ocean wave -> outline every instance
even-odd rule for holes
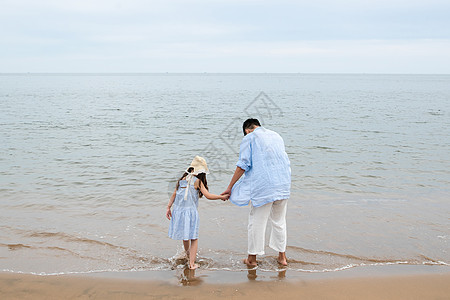
[[[395,260],[387,259],[371,258],[359,256],[357,256],[349,254],[342,254],[328,251],[320,250],[316,250],[308,249],[296,246],[287,246],[288,249],[301,252],[304,253],[308,253],[325,256],[332,257],[337,257],[347,259],[360,261],[364,261],[376,263],[389,263],[397,261]]]
[[[7,251],[11,251],[11,255],[6,254],[3,261],[9,262],[8,266],[17,266],[17,268],[9,268],[14,272],[30,271],[28,273],[51,274],[64,274],[96,272],[104,270],[131,271],[175,270],[183,268],[188,264],[184,249],[179,249],[173,257],[166,257],[154,255],[133,248],[95,239],[58,232],[43,231],[27,233],[29,237],[41,239],[17,243],[0,243],[0,247],[5,247]],[[372,257],[315,249],[309,249],[297,246],[288,246],[287,250],[289,254],[288,260],[289,266],[284,269],[299,272],[306,272],[317,273],[338,271],[356,267],[390,265],[433,265],[450,266],[449,262],[438,258],[433,258],[423,254],[418,254],[408,257]],[[197,262],[203,270],[241,271],[245,269],[241,259],[246,254],[230,250],[218,249],[206,249],[199,252]],[[266,255],[258,257],[259,269],[263,271],[276,271],[280,269],[275,256]],[[42,261],[41,266],[25,259],[19,264],[9,261],[21,256],[33,258]]]
[[[1,272],[45,276],[74,275],[78,275],[98,273],[119,273],[134,272],[157,271],[170,271],[188,268],[187,260],[180,260],[172,261],[169,259],[160,258],[155,260],[158,264],[153,266],[143,267],[115,268],[95,269],[83,271],[63,271],[53,272],[25,271],[10,269],[2,269]],[[288,260],[289,266],[287,267],[277,267],[269,268],[260,262],[258,266],[253,269],[263,272],[272,272],[291,271],[301,273],[326,273],[343,271],[354,268],[359,268],[377,266],[402,265],[418,265],[441,266],[450,267],[450,263],[441,261],[433,262],[426,262],[396,261],[384,263],[369,263],[349,264],[341,266],[316,269],[310,269],[298,267],[291,267],[291,260]],[[212,271],[220,271],[239,272],[248,271],[249,269],[240,261],[241,267],[221,266],[209,266],[210,261],[202,259],[197,261],[200,269]]]
[[[78,236],[73,235],[61,232],[33,232],[28,234],[28,236],[33,238],[58,239],[63,240],[67,242],[71,242],[83,244],[94,245],[104,246],[109,247],[113,249],[128,249],[128,248],[121,246],[115,245],[111,243],[94,239]]]

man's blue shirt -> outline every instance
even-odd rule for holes
[[[258,126],[252,133],[246,135],[241,142],[240,149],[239,159],[236,165],[245,171],[243,176],[233,187],[230,200],[233,203],[240,206],[248,205],[250,200],[255,208],[277,200],[288,199],[290,195],[291,175],[290,162],[286,152],[284,142],[280,135],[275,132]]]

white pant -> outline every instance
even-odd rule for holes
[[[255,207],[251,206],[248,225],[248,255],[264,255],[265,237],[265,233],[268,220],[270,220],[272,229],[271,230],[269,246],[277,252],[286,252],[287,235],[286,224],[287,199],[272,202],[259,207]]]

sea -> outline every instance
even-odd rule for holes
[[[426,265],[450,267],[450,75],[316,74],[162,74],[0,74],[0,272],[8,272],[45,275],[177,270],[186,267],[181,243],[167,237],[169,222],[165,217],[167,203],[178,179],[196,154],[205,157],[210,169],[208,179],[209,191],[218,195],[225,190],[234,172],[239,154],[243,121],[249,117],[258,118],[264,127],[278,132],[284,139],[292,170],[292,184],[287,216],[288,236],[287,254],[290,273],[321,273],[383,265]],[[249,207],[238,207],[229,202],[201,199],[199,204],[200,226],[198,261],[200,269],[236,272],[246,269],[241,260],[247,255],[247,222]],[[260,272],[274,272],[280,269],[276,261],[277,253],[267,246],[265,255],[258,256]]]

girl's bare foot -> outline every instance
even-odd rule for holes
[[[257,266],[257,263],[255,262],[250,263],[248,259],[243,259],[243,263],[247,265],[249,268],[253,268]]]
[[[195,263],[189,266],[190,271],[191,270],[194,270],[198,268],[199,267],[197,263],[196,265]]]

